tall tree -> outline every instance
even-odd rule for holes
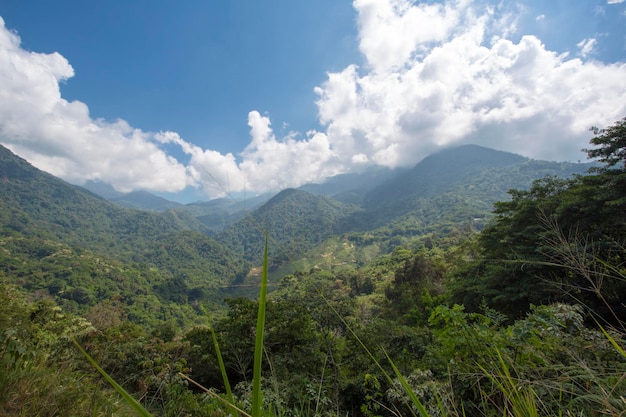
[[[602,128],[592,127],[591,131],[596,135],[591,139],[590,143],[600,147],[593,149],[584,149],[589,158],[597,158],[601,161],[612,167],[620,163],[622,164],[622,169],[626,169],[626,117],[607,128]]]
[[[577,302],[585,305],[599,315],[613,322],[619,321],[618,317],[624,317],[626,310],[622,300],[626,297],[626,285],[624,265],[626,257],[626,166],[612,168],[626,158],[626,118],[607,129],[595,130],[597,134],[590,142],[601,147],[587,151],[590,157],[598,157],[608,165],[587,175],[565,180],[546,178],[536,181],[529,191],[511,190],[512,201],[495,203],[496,221],[481,233],[482,258],[461,273],[456,282],[453,294],[454,301],[464,303],[469,309],[476,309],[482,300],[513,318],[520,317],[527,313],[532,304],[545,304],[557,301]]]

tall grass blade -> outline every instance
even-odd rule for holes
[[[178,375],[182,378],[186,380],[190,383],[202,390],[213,398],[228,406],[237,413],[238,413],[245,417],[252,417],[248,413],[242,410],[227,400],[203,386],[194,380],[190,378],[184,374],[179,372]]]
[[[604,328],[596,319],[596,323],[601,330],[604,335],[607,339],[620,354],[622,356],[626,359],[626,352],[617,342]]]
[[[403,388],[413,404],[417,408],[419,412],[422,417],[430,417],[428,412],[422,403],[416,395],[404,377],[390,357],[387,352],[383,348],[383,351],[395,374],[397,378],[400,382]]]
[[[343,317],[339,313],[320,291],[317,292],[327,305],[340,320],[371,359],[379,369],[391,385],[393,385],[393,380],[369,349]],[[430,417],[427,411],[421,402],[416,396],[404,377],[401,374],[385,350],[383,349],[386,357],[400,381],[406,393],[419,411],[422,417]],[[411,410],[413,412],[412,407]]]
[[[483,366],[479,364],[476,365],[503,395],[505,401],[502,407],[503,415],[511,415],[517,417],[537,417],[541,415],[537,401],[537,394],[531,386],[525,387],[512,376],[510,368],[501,354],[500,350],[496,349],[496,353],[498,357],[498,362],[501,367],[497,370],[498,374],[493,373]]]
[[[226,392],[228,401],[232,404],[234,404],[234,400],[226,369],[217,338],[209,317],[209,330],[210,330],[219,366]]]
[[[254,356],[253,379],[252,404],[251,417],[260,417],[262,408],[261,387],[261,368],[263,352],[263,344],[265,320],[268,267],[268,232],[266,229],[265,234],[265,243],[263,264],[260,291],[259,304],[257,319],[255,350]]]
[[[124,400],[138,412],[138,414],[144,417],[152,417],[152,414],[147,411],[140,403],[125,390],[97,364],[95,360],[89,355],[77,341],[75,338],[71,338],[73,343],[92,365],[105,379],[123,398]]]

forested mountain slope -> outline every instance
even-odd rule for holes
[[[472,181],[478,176],[488,170],[519,165],[528,159],[508,152],[498,151],[474,145],[467,145],[444,150],[426,157],[407,172],[397,177],[392,179],[372,190],[365,197],[365,206],[374,207],[417,196],[424,198],[442,194],[451,190],[458,186]]]
[[[495,202],[509,199],[508,190],[513,189],[528,189],[534,179],[550,176],[566,178],[576,174],[585,174],[593,164],[589,164],[543,161],[534,160],[506,152],[498,151],[474,145],[467,145],[448,149],[427,157],[407,172],[389,180],[368,192],[364,197],[364,211],[356,215],[354,225],[356,230],[372,230],[397,224],[406,222],[408,218],[413,218],[427,230],[432,230],[435,225],[443,225],[447,229],[453,224],[466,223],[489,216]]]
[[[237,251],[247,260],[259,263],[262,258],[266,229],[271,241],[270,258],[275,262],[281,262],[295,258],[334,234],[340,232],[338,228],[348,216],[358,210],[357,206],[348,205],[327,197],[314,195],[301,190],[287,189],[281,192],[237,223],[227,228],[215,238],[233,251]]]
[[[73,302],[71,310],[84,310],[102,301],[115,297],[137,305],[137,294],[145,297],[145,310],[159,309],[161,304],[173,302],[185,303],[204,299],[221,300],[221,288],[245,275],[248,268],[239,256],[234,255],[221,245],[196,229],[203,228],[189,215],[175,212],[153,213],[123,208],[107,201],[79,187],[73,186],[35,168],[3,147],[0,147],[0,258],[3,275],[27,288],[55,297],[62,304]]]
[[[5,148],[0,146],[0,182],[2,223],[3,227],[29,235],[59,238],[67,243],[105,250],[123,250],[124,244],[136,240],[149,240],[161,234],[188,229],[190,219],[183,219],[170,213],[162,214],[154,214],[121,208],[79,187],[71,185],[34,167]],[[132,242],[133,247],[137,242]]]

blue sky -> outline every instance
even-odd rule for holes
[[[476,0],[411,2],[406,0],[230,1],[109,1],[105,2],[0,0],[0,80],[0,142],[37,166],[74,183],[102,179],[123,191],[143,189],[183,200],[208,199],[230,193],[276,190],[373,165],[411,166],[430,153],[447,146],[475,143],[540,159],[576,161],[585,158],[579,150],[588,144],[590,125],[605,126],[626,116],[626,2],[615,0],[490,1]]]

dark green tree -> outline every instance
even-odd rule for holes
[[[614,323],[626,314],[626,310],[622,301],[626,295],[624,265],[626,255],[626,167],[611,168],[624,159],[624,132],[626,120],[601,131],[590,142],[602,147],[587,151],[590,157],[600,157],[608,166],[571,179],[546,178],[536,181],[529,191],[511,190],[511,201],[495,203],[495,221],[482,232],[480,238],[482,253],[478,260],[462,268],[456,279],[452,293],[453,301],[464,304],[469,310],[477,311],[482,301],[514,318],[521,317],[527,313],[531,305],[545,304],[560,301],[584,304],[600,316]]]
[[[403,317],[410,324],[425,324],[430,312],[429,300],[432,301],[432,297],[443,294],[443,281],[445,269],[443,265],[437,263],[422,253],[418,253],[411,259],[406,260],[403,266],[396,270],[392,284],[384,290],[386,297],[390,302],[390,309],[392,316]]]
[[[593,126],[591,129],[595,136],[591,139],[590,143],[600,147],[592,149],[584,149],[583,151],[587,153],[589,158],[597,158],[601,161],[612,167],[621,163],[622,169],[626,169],[626,117],[611,126],[601,129]]]

